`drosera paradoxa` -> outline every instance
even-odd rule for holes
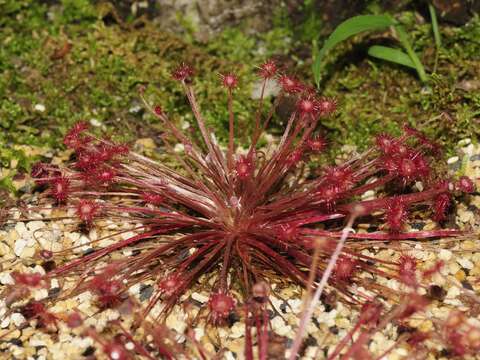
[[[401,321],[426,307],[430,300],[421,294],[431,274],[440,271],[441,262],[432,269],[420,271],[414,258],[407,253],[414,241],[445,237],[462,237],[462,231],[438,227],[431,230],[412,231],[408,226],[411,212],[420,209],[429,217],[442,223],[456,194],[474,191],[473,183],[467,178],[440,180],[432,165],[438,159],[439,147],[418,131],[405,126],[402,136],[378,135],[371,149],[344,162],[317,170],[314,176],[305,176],[305,167],[311,155],[321,153],[328,143],[317,130],[323,118],[334,115],[338,107],[335,100],[317,96],[314,90],[278,70],[275,62],[267,61],[257,70],[263,84],[257,110],[252,116],[254,127],[249,148],[240,153],[235,140],[237,128],[232,104],[239,81],[234,73],[220,75],[220,83],[226,89],[229,114],[229,137],[226,149],[221,147],[203,117],[194,93],[194,70],[184,63],[171,73],[182,86],[192,109],[201,140],[196,140],[177,127],[160,106],[152,105],[141,95],[147,109],[163,124],[163,146],[179,166],[175,169],[130,150],[128,146],[91,134],[86,123],[77,123],[64,138],[64,144],[75,152],[74,161],[60,166],[37,164],[31,174],[37,183],[49,186],[42,194],[40,208],[47,203],[66,209],[77,226],[84,229],[101,228],[106,221],[122,223],[122,230],[101,239],[114,240],[102,246],[100,240],[91,241],[92,252],[80,254],[69,249],[40,252],[40,256],[56,265],[44,275],[14,273],[16,293],[10,292],[9,304],[28,297],[29,288],[45,286],[52,281],[76,277],[76,285],[58,296],[63,298],[89,292],[95,296],[99,312],[131,302],[127,289],[147,281],[153,283],[154,291],[143,312],[146,317],[156,308],[154,321],[163,322],[175,305],[181,304],[190,290],[200,286],[211,294],[203,309],[204,319],[213,326],[224,326],[232,312],[241,314],[245,322],[245,358],[254,359],[253,343],[258,347],[257,358],[268,359],[270,331],[267,311],[270,283],[281,277],[305,288],[307,292],[305,307],[310,310],[317,304],[321,293],[335,294],[339,301],[361,311],[357,323],[329,357],[368,354],[367,340],[387,322]],[[261,150],[258,145],[281,99],[286,97],[293,98],[296,104],[278,141]],[[121,328],[121,339],[103,340],[92,330],[86,332],[108,352],[118,353],[121,359],[131,356],[153,356],[136,340],[128,339],[127,332]],[[58,319],[45,305],[56,303],[54,298],[44,303],[32,302],[20,306],[30,319],[36,318],[46,325],[55,325]],[[390,260],[378,259],[362,251],[379,247],[391,247],[399,256]],[[282,90],[268,109],[264,91],[268,81],[276,81]],[[405,291],[400,294],[370,279],[376,277],[393,279],[404,285]],[[305,310],[298,335],[290,354],[291,359],[297,357],[305,324],[312,314]],[[365,218],[377,227],[373,232],[354,232],[355,225]],[[462,348],[466,354],[480,347],[473,340]],[[418,334],[412,332],[400,341],[413,341]],[[361,194],[374,190],[375,197],[367,200]],[[351,346],[349,341],[357,331],[361,334]],[[174,150],[176,144],[182,144],[183,154]],[[128,350],[121,341],[133,343]],[[422,182],[422,191],[412,185]],[[122,238],[125,233],[135,234]]]

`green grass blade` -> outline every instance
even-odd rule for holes
[[[312,69],[317,86],[319,86],[322,61],[325,54],[339,43],[350,37],[362,32],[383,29],[396,24],[396,22],[390,15],[359,15],[346,20],[339,25],[327,39],[322,47],[318,52],[313,64]]]
[[[437,19],[436,12],[434,7],[430,2],[428,5],[432,25],[432,29],[434,36],[436,49],[434,67],[432,72],[436,73],[438,64],[439,53],[441,46],[441,38]]]
[[[414,65],[420,79],[422,83],[426,83],[428,80],[424,67],[419,58],[415,53],[411,45],[411,43],[407,34],[403,27],[400,25],[395,25],[394,27],[400,41],[402,45],[405,49],[412,62]]]
[[[434,33],[435,44],[438,50],[441,46],[441,39],[436,12],[434,7],[430,2],[428,6],[431,19],[432,27],[433,35]]]
[[[416,70],[416,66],[412,61],[408,54],[398,49],[393,48],[389,47],[375,45],[369,48],[368,53],[370,56],[398,64],[412,68]]]

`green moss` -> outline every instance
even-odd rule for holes
[[[234,106],[241,140],[247,142],[256,103],[250,100],[251,84],[256,78],[252,66],[273,55],[294,59],[298,66],[292,70],[307,81],[311,81],[308,55],[297,55],[295,50],[313,39],[322,24],[316,19],[311,19],[299,29],[292,26],[285,9],[280,7],[275,14],[273,30],[261,34],[247,35],[241,28],[228,28],[206,44],[197,44],[193,39],[193,31],[187,19],[183,19],[187,35],[183,38],[157,30],[157,26],[146,22],[144,27],[134,27],[112,16],[121,23],[105,24],[101,17],[113,10],[110,6],[95,7],[91,1],[63,0],[59,6],[49,8],[33,0],[4,0],[0,5],[2,31],[0,37],[0,162],[4,168],[16,163],[18,170],[27,170],[35,158],[16,148],[16,144],[27,144],[34,147],[60,148],[62,135],[77,120],[88,120],[100,125],[96,130],[119,135],[124,142],[139,137],[155,137],[163,131],[158,122],[139,107],[138,84],[147,85],[146,97],[151,103],[160,104],[177,123],[182,120],[194,123],[180,85],[171,79],[170,71],[183,61],[193,64],[199,75],[194,79],[200,105],[209,125],[216,130],[220,141],[226,140],[228,119],[225,92],[219,85],[218,74],[233,71],[240,77],[240,88],[236,90]],[[440,55],[438,74],[432,82],[430,93],[423,91],[414,74],[402,68],[365,57],[365,36],[346,44],[332,54],[327,80],[322,89],[325,95],[336,97],[340,103],[339,115],[323,123],[335,149],[337,144],[354,143],[365,149],[372,134],[382,131],[398,131],[400,124],[407,121],[446,143],[450,149],[459,138],[478,134],[478,126],[475,122],[480,112],[480,94],[461,90],[455,85],[460,81],[474,78],[480,71],[479,18],[467,26],[460,28],[441,27],[444,47]],[[417,24],[411,13],[405,13],[404,21],[414,41],[415,50],[422,53],[422,59],[428,70],[433,67],[434,49],[429,24]],[[9,171],[9,180],[16,172]]]
[[[315,8],[315,0],[304,0],[302,7],[302,12],[307,15],[305,20],[297,26],[296,31],[296,36],[298,40],[303,42],[310,43],[317,40],[322,30],[323,26],[322,21]]]
[[[78,23],[82,23],[92,21],[96,19],[97,13],[95,7],[90,0],[61,0],[61,4],[63,8],[62,15],[58,18],[59,22],[65,24]]]

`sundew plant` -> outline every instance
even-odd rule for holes
[[[267,61],[258,68],[258,75],[263,81],[262,94],[251,120],[254,125],[249,147],[241,151],[235,140],[238,133],[233,105],[238,78],[231,73],[221,75],[221,85],[225,88],[229,119],[228,144],[222,148],[204,119],[194,91],[195,71],[184,63],[171,73],[184,90],[200,134],[194,138],[175,125],[161,107],[150,103],[139,89],[144,105],[163,125],[162,139],[165,151],[177,162],[174,168],[134,152],[126,145],[93,135],[85,122],[77,123],[64,138],[64,144],[73,151],[72,161],[59,166],[37,163],[31,174],[42,191],[39,203],[28,208],[8,210],[7,223],[28,221],[30,213],[54,206],[64,211],[70,225],[85,232],[95,228],[103,235],[87,244],[92,248],[87,254],[77,251],[79,246],[55,251],[45,248],[31,260],[53,263],[46,273],[12,272],[16,284],[5,291],[3,298],[11,311],[20,311],[28,322],[36,322],[37,327],[54,331],[59,322],[66,322],[71,328],[82,326],[85,316],[74,309],[68,314],[61,315],[52,310],[56,302],[87,292],[94,296],[98,312],[110,309],[141,308],[136,324],[149,337],[132,334],[117,320],[110,325],[120,335],[106,338],[92,328],[85,328],[84,335],[95,339],[108,358],[118,360],[134,358],[210,358],[188,329],[184,334],[192,344],[194,356],[173,341],[164,321],[174,307],[183,304],[193,288],[208,291],[209,299],[195,321],[204,321],[209,326],[227,326],[230,314],[237,313],[245,324],[245,359],[297,358],[306,328],[319,301],[334,299],[359,312],[357,322],[329,355],[329,359],[373,359],[383,355],[371,353],[367,345],[373,335],[391,323],[400,324],[426,308],[432,299],[424,295],[431,277],[443,267],[442,261],[429,269],[419,269],[416,257],[409,255],[416,242],[447,237],[460,242],[465,234],[459,230],[441,227],[457,194],[474,192],[474,185],[468,177],[448,178],[437,172],[435,164],[441,156],[441,148],[417,130],[406,126],[400,137],[379,134],[367,152],[352,155],[344,162],[311,170],[308,165],[311,155],[319,155],[328,144],[318,129],[323,118],[334,115],[338,106],[335,100],[318,96],[314,90],[279,70],[275,62]],[[280,279],[304,288],[304,305],[294,343],[281,354],[272,354],[269,345],[272,334],[267,313],[272,284]],[[456,311],[446,320],[439,320],[434,324],[443,331],[424,332],[413,330],[402,334],[395,345],[406,343],[419,348],[426,339],[440,341],[460,356],[480,350],[480,331],[466,322],[464,314]],[[280,137],[267,146],[260,147],[259,142],[281,101],[286,98],[293,99],[296,104]],[[134,286],[150,281],[155,288],[146,306],[141,307],[127,291]],[[411,213],[419,210],[439,225],[430,230],[413,230],[408,226]],[[42,300],[33,300],[30,289],[50,287],[53,281],[63,285],[59,293]],[[276,81],[281,92],[271,104],[264,97],[265,84]],[[399,292],[388,288],[378,278],[394,279],[401,284]],[[375,258],[377,248],[392,249],[391,260]],[[368,221],[374,228],[369,232],[356,231],[358,221]],[[106,232],[111,222],[122,224],[122,230]],[[376,195],[368,199],[361,195],[371,191]]]

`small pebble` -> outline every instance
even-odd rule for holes
[[[454,157],[449,158],[447,161],[448,164],[452,164],[456,163],[459,159],[459,157],[458,156],[454,156]]]
[[[415,183],[415,187],[416,187],[418,191],[422,191],[424,190],[424,186],[422,182],[420,181],[416,181]]]
[[[441,249],[438,255],[438,258],[441,260],[448,261],[450,260],[452,256],[452,252],[448,250],[444,249]]]
[[[46,289],[39,289],[35,291],[34,296],[34,300],[39,301],[48,297],[49,295],[48,290]]]
[[[23,315],[19,313],[13,313],[10,318],[11,318],[11,320],[14,324],[17,328],[18,327],[24,323],[26,321]]]
[[[27,241],[23,239],[22,239],[15,241],[14,251],[15,255],[19,257],[22,255],[23,251],[27,245]]]
[[[465,269],[470,270],[474,268],[474,266],[473,262],[468,259],[464,258],[458,258],[456,261]]]
[[[454,275],[457,280],[461,282],[465,280],[466,276],[464,271],[462,270],[460,270]]]
[[[191,294],[192,299],[193,299],[203,304],[204,303],[208,302],[209,298],[209,297],[203,294],[197,293],[199,292],[195,292]]]
[[[300,311],[302,304],[302,300],[300,299],[290,299],[289,301],[288,299],[288,304],[293,312],[296,313],[297,313]]]
[[[230,351],[228,351],[224,353],[225,359],[228,360],[234,360],[236,359],[232,352]]]
[[[475,153],[475,146],[473,144],[469,144],[468,146],[462,148],[463,153],[469,156],[473,156]]]
[[[451,262],[448,266],[448,269],[450,274],[454,274],[458,272],[460,270],[460,266],[459,264],[455,262]]]
[[[45,105],[38,103],[40,104],[35,104],[34,109],[36,111],[44,113],[46,109]]]
[[[0,283],[4,285],[12,285],[15,283],[13,278],[11,277],[10,272],[3,272],[1,273],[0,274]]]
[[[152,286],[148,285],[147,285],[140,288],[140,301],[145,301],[149,299],[152,295],[154,291],[154,289]]]
[[[464,209],[459,209],[458,213],[459,217],[459,220],[464,223],[467,223],[474,219],[474,215],[472,212],[463,210]]]
[[[4,318],[0,323],[0,328],[4,329],[8,327],[10,324],[10,317],[6,317],[8,318]]]
[[[43,221],[29,221],[26,226],[31,232],[35,232],[35,231],[43,228],[47,226],[46,225]]]
[[[285,336],[291,332],[292,328],[290,325],[286,325],[284,320],[279,316],[276,316],[276,317],[272,319],[271,324],[272,328],[278,335]]]
[[[239,338],[244,336],[245,332],[245,326],[244,324],[240,322],[236,322],[230,329],[231,331],[231,335],[230,333],[229,337],[234,339]]]
[[[80,237],[82,235],[79,233],[74,232],[72,233],[67,232],[63,235],[66,237],[71,240],[71,241],[75,243]]]
[[[131,113],[134,114],[138,113],[142,110],[144,110],[142,109],[144,108],[139,105],[135,105],[131,107],[127,110]]]
[[[126,232],[121,234],[122,239],[126,240],[130,238],[135,236],[136,234],[134,232],[128,231]]]
[[[90,239],[84,235],[81,235],[79,239],[76,241],[74,241],[74,245],[77,246],[79,246],[72,250],[76,253],[80,253],[87,250],[89,248],[88,246],[90,242]]]
[[[103,125],[102,124],[98,119],[93,118],[91,119],[90,120],[90,124],[95,127],[99,127]]]
[[[375,198],[375,192],[373,190],[370,190],[366,191],[366,192],[362,194],[362,197],[361,195],[362,200],[371,200]]]
[[[264,98],[267,98],[271,96],[277,96],[281,89],[277,81],[276,80],[267,81],[265,85],[264,94]],[[260,99],[262,90],[263,82],[264,81],[259,81],[252,85],[251,99],[255,100]]]
[[[460,294],[460,291],[458,287],[454,286],[453,286],[449,288],[447,293],[446,295],[446,299],[453,299],[457,298]]]
[[[197,341],[201,339],[205,334],[205,332],[204,328],[200,327],[198,327],[194,329],[194,336]]]
[[[37,347],[46,346],[46,342],[43,340],[33,337],[29,340],[29,345],[33,347]]]
[[[174,148],[174,150],[176,153],[180,153],[184,152],[184,148],[185,148],[183,144],[179,143],[177,143]]]
[[[15,229],[17,233],[21,236],[23,236],[27,234],[28,232],[27,227],[26,229],[25,223],[21,222],[17,222],[15,226]]]
[[[471,139],[467,138],[465,139],[463,139],[458,142],[458,145],[461,147],[469,145],[471,143]]]

